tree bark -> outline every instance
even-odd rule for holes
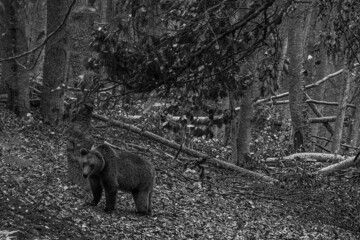
[[[285,80],[284,82],[285,78],[283,74],[285,68],[287,73],[288,69],[288,62],[286,61],[288,48],[288,34],[286,33],[287,34],[283,34],[283,38],[284,38],[282,43],[283,43],[282,49],[277,72],[277,82],[278,84],[280,89],[288,89],[287,83]],[[285,30],[286,31],[288,27],[286,25]]]
[[[41,97],[41,112],[44,122],[52,125],[56,125],[61,122],[64,111],[64,86],[66,75],[68,52],[68,37],[66,31],[66,23],[64,26],[59,29],[52,38],[49,39],[45,48],[45,55],[43,79],[43,87]],[[68,1],[56,0],[47,0],[47,32],[48,34],[57,29],[64,20],[68,7]]]

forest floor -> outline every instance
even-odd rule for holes
[[[104,197],[96,208],[82,205],[91,198],[91,194],[67,182],[67,162],[64,137],[61,130],[53,130],[49,127],[34,120],[30,125],[24,120],[17,119],[10,113],[2,108],[0,116],[3,125],[0,135],[1,156],[0,161],[0,239],[250,239],[359,239],[360,236],[351,231],[318,221],[311,214],[312,210],[306,212],[295,206],[294,202],[261,193],[267,186],[244,178],[233,172],[207,167],[205,181],[200,183],[194,170],[184,170],[184,162],[172,159],[162,153],[170,150],[152,143],[146,139],[142,139],[125,132],[121,139],[135,142],[139,145],[155,150],[146,154],[153,162],[157,171],[157,184],[153,196],[153,216],[139,216],[135,214],[133,201],[130,194],[119,193],[115,212],[111,214],[103,213]],[[104,138],[117,136],[116,130],[101,133]]]

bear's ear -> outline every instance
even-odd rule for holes
[[[83,156],[89,153],[89,150],[88,150],[84,148],[83,147],[80,151],[81,156]]]

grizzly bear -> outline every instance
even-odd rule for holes
[[[93,196],[93,200],[87,205],[96,206],[99,202],[102,195],[103,187],[105,190],[106,206],[104,210],[106,212],[111,212],[114,210],[115,206],[117,190],[119,189],[123,191],[132,193],[133,198],[135,202],[137,213],[148,215],[151,215],[151,198],[155,183],[155,169],[151,162],[133,153],[122,151],[116,151],[107,144],[102,144],[93,149],[89,150],[83,148],[80,152],[81,154],[80,162],[82,166],[83,177],[89,179],[90,184]]]

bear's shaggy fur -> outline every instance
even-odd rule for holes
[[[117,190],[119,189],[123,191],[132,193],[138,213],[149,215],[151,214],[151,198],[155,183],[155,169],[151,162],[133,153],[122,151],[116,151],[106,144],[102,144],[91,150],[81,149],[81,155],[80,164],[81,162],[84,177],[89,179],[93,195],[93,200],[88,205],[96,206],[101,199],[103,188],[105,189],[106,205],[105,212],[110,212],[114,210],[116,199]]]

